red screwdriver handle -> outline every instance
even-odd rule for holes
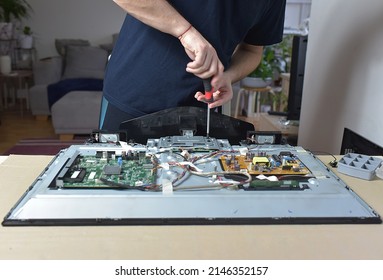
[[[213,96],[213,87],[211,85],[211,78],[207,78],[209,79],[203,79],[203,83],[204,87],[205,95],[206,102],[210,103],[214,101]]]

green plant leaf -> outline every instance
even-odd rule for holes
[[[0,19],[5,21],[6,22],[11,22],[12,17],[16,18],[14,19],[19,19],[24,18],[29,16],[29,13],[32,9],[29,3],[25,0],[0,0]]]

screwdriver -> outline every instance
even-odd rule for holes
[[[206,137],[209,137],[210,127],[210,112],[209,103],[213,102],[214,101],[213,96],[213,89],[211,85],[211,78],[207,78],[209,79],[203,79],[203,82],[205,94],[205,98],[207,103],[207,128]]]

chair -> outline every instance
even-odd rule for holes
[[[241,103],[241,99],[245,94],[248,95],[247,114],[248,117],[254,117],[254,112],[260,113],[260,97],[262,93],[269,93],[273,94],[273,90],[270,86],[262,87],[255,87],[241,86],[241,87],[237,95],[236,107],[235,112],[235,118],[239,117],[238,116],[239,110]],[[257,107],[255,109],[255,105],[256,103]]]

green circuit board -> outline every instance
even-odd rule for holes
[[[78,156],[63,178],[58,178],[63,181],[63,188],[87,188],[85,189],[102,188],[134,189],[153,186],[155,184],[156,176],[156,169],[150,157],[146,157],[145,155],[125,156],[117,156],[109,154],[101,156]]]

